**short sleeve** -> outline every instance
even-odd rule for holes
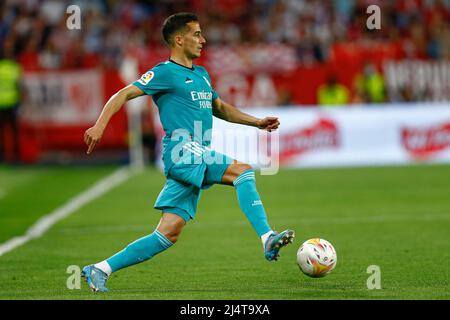
[[[217,99],[218,97],[219,99],[219,96],[214,88],[212,90],[212,99],[213,101]]]
[[[136,86],[142,90],[148,95],[152,95],[170,90],[172,86],[171,74],[170,70],[156,66],[142,75],[141,78],[132,83],[132,84]]]
[[[214,88],[211,78],[209,74],[206,69],[202,67],[203,70],[206,76],[205,81],[206,79],[211,88],[212,92],[212,99],[213,101],[220,97]]]

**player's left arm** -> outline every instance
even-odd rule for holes
[[[212,107],[213,105],[213,114],[214,116],[229,122],[252,126],[265,130],[269,132],[275,130],[279,127],[280,123],[277,117],[267,117],[260,119],[245,113],[241,111],[237,108],[227,103],[219,98],[213,100]]]

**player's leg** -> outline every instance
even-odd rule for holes
[[[108,278],[112,273],[124,268],[143,262],[150,259],[156,255],[169,248],[176,242],[186,222],[180,215],[168,212],[164,212],[157,227],[154,232],[131,243],[125,248],[109,258],[94,265],[83,268],[83,275],[93,291],[108,291],[105,285]]]
[[[264,248],[266,260],[277,260],[279,249],[284,246],[293,241],[294,233],[292,230],[285,230],[279,234],[272,231],[267,221],[267,216],[259,194],[256,187],[255,173],[251,166],[234,160],[226,169],[222,177],[221,184],[233,185],[236,190],[239,204],[242,210],[245,214],[256,232],[261,239]]]
[[[234,160],[227,168],[222,177],[221,184],[224,184],[234,186],[236,190],[239,204],[242,210],[246,215],[252,226],[258,235],[259,237],[266,238],[272,231],[267,221],[266,213],[259,194],[256,188],[255,175],[251,166]]]
[[[169,208],[168,210],[164,211],[161,218],[156,230],[174,245],[176,243],[187,221],[178,214],[169,212]]]
[[[178,215],[172,213],[164,212],[155,231],[149,235],[143,237],[133,242],[121,251],[106,260],[105,260],[110,267],[107,273],[115,272],[119,270],[148,260],[159,253],[171,247],[177,240],[186,222]]]
[[[179,182],[173,179],[168,178],[162,191],[161,191],[155,204],[155,208],[163,211],[159,224],[153,233],[137,240],[130,244],[121,251],[109,258],[94,265],[83,268],[83,273],[86,277],[86,280],[93,290],[106,291],[105,282],[110,274],[124,268],[147,260],[172,246],[177,240],[186,222],[193,218],[195,214],[195,207],[198,201],[200,194],[198,188]]]

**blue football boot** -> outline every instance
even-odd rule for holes
[[[264,252],[265,258],[269,261],[274,261],[278,260],[279,254],[279,250],[284,247],[290,243],[292,243],[295,236],[295,232],[288,229],[278,234],[277,232],[273,232],[266,241],[264,247]]]
[[[84,267],[81,274],[82,277],[85,277],[85,280],[93,292],[106,292],[110,291],[105,286],[108,276],[107,274],[93,265],[89,265]]]

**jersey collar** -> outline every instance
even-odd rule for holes
[[[188,69],[193,71],[195,69],[194,66],[194,65],[190,68],[178,63],[171,59],[167,60],[169,61],[184,68]]]

